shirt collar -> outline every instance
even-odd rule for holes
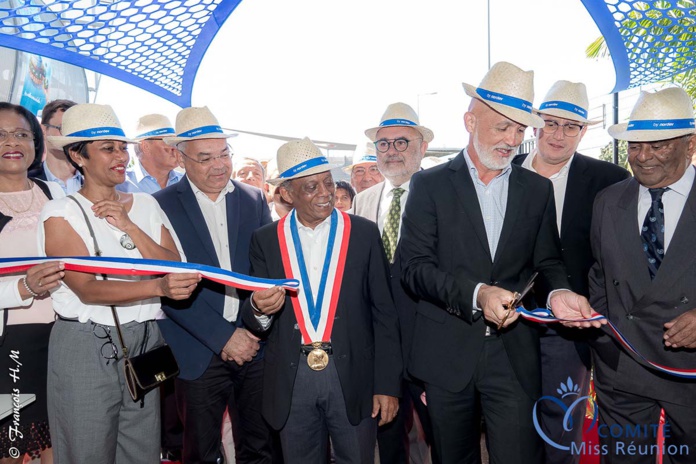
[[[465,161],[466,161],[470,173],[473,179],[480,181],[477,168],[474,165],[471,159],[466,147],[463,151]],[[508,164],[495,179],[503,177],[509,176],[512,169],[512,165]]]
[[[46,176],[47,181],[50,181],[58,183],[61,185],[65,185],[66,183],[60,179],[55,176],[50,170],[47,163],[45,161],[43,164],[44,172]],[[82,174],[76,169],[75,173],[71,179],[82,180]]]
[[[215,204],[223,200],[227,194],[233,192],[235,188],[234,184],[229,180],[227,184],[215,201],[210,200],[210,199],[206,193],[202,191],[187,177],[187,181],[188,181],[196,197],[200,198],[204,198],[210,201]]]
[[[330,226],[331,218],[330,214],[327,218],[320,223],[313,229],[307,226],[303,225],[298,218],[296,222],[298,229],[310,233],[315,233],[320,230]]]
[[[142,164],[136,161],[133,168],[133,172],[137,183],[140,183],[144,178],[148,177],[155,181],[157,180],[149,174],[146,170]],[[178,180],[184,175],[173,169],[168,172],[168,179],[167,186]]]
[[[525,159],[521,166],[533,172],[538,173],[533,166],[533,162],[536,157],[538,153],[538,149],[535,148]],[[568,174],[570,166],[574,158],[574,153],[568,160],[562,168],[556,174],[552,175],[549,179],[554,179],[564,177],[566,177]]]
[[[689,194],[694,183],[694,179],[696,178],[695,166],[689,165],[682,177],[674,183],[668,186],[670,190],[686,198]],[[640,184],[640,195],[649,195],[648,188]]]

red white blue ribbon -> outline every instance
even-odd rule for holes
[[[588,322],[603,320],[607,320],[607,327],[612,335],[616,338],[622,347],[638,361],[658,371],[674,376],[691,379],[696,379],[696,369],[683,369],[670,367],[655,363],[649,360],[636,349],[611,321],[601,314],[595,314],[593,317],[581,320]],[[542,323],[567,322],[579,322],[576,320],[556,318],[550,310],[545,308],[538,308],[530,311],[520,306],[517,310],[521,317],[533,322]]]
[[[0,258],[0,274],[8,274],[22,272],[37,264],[59,261],[63,262],[66,270],[98,274],[143,276],[176,273],[184,273],[199,272],[202,277],[215,282],[240,289],[252,291],[267,289],[277,285],[293,291],[299,287],[299,281],[291,279],[278,280],[253,277],[207,265],[192,263],[157,260],[107,257],[34,257],[32,258]]]
[[[332,329],[344,272],[351,226],[349,215],[334,209],[331,215],[331,225],[326,253],[319,286],[316,293],[316,301],[306,268],[301,243],[299,238],[296,214],[295,209],[279,221],[278,226],[279,243],[285,274],[292,278],[300,278],[301,285],[296,293],[290,296],[297,322],[305,344],[322,341],[328,342],[331,338]]]

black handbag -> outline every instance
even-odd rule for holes
[[[114,305],[110,305],[123,355],[126,385],[132,398],[135,402],[144,400],[145,394],[167,380],[176,377],[179,373],[179,367],[170,347],[166,344],[143,353],[145,345],[141,348],[141,353],[136,356],[129,356],[129,351],[124,341],[117,312]],[[83,206],[71,195],[67,197],[76,202],[83,214],[92,238],[96,256],[101,256],[102,254],[97,242],[93,229]],[[146,324],[144,340],[148,340],[148,333]],[[107,275],[102,275],[105,281]]]

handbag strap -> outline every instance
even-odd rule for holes
[[[81,203],[72,195],[68,195],[67,197],[76,203],[82,213],[90,233],[94,245],[95,255],[99,257],[103,255],[98,245],[97,239],[90,221]],[[114,305],[110,305],[118,336],[124,359],[128,359],[128,349],[125,344],[117,312]],[[103,279],[107,280],[106,274],[102,274]]]

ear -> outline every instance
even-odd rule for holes
[[[470,133],[474,133],[476,125],[476,116],[471,112],[466,112],[464,115],[464,123],[466,130]]]
[[[293,201],[292,192],[288,189],[284,187],[281,186],[277,188],[283,201],[289,205],[293,205]]]
[[[179,166],[185,170],[184,159],[184,158],[181,152],[177,149],[176,148],[176,153],[177,159]]]
[[[77,151],[71,149],[70,151],[69,149],[69,155],[72,160],[79,166],[84,166],[84,159],[81,154]]]

